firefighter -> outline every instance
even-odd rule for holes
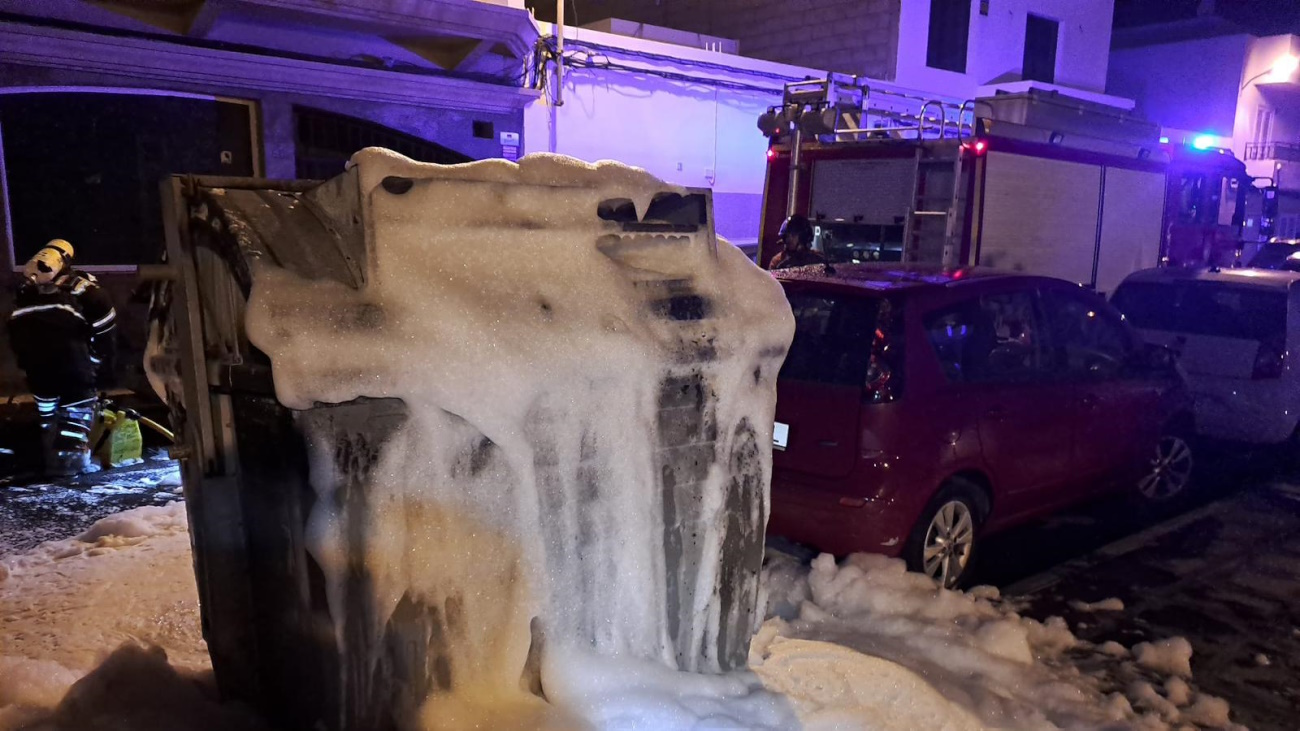
[[[94,423],[97,389],[107,385],[112,373],[116,312],[110,297],[91,275],[72,268],[74,251],[70,243],[59,238],[49,242],[26,263],[23,279],[8,324],[11,345],[38,407],[46,471],[65,475],[96,470],[90,455],[89,436]]]
[[[795,214],[787,218],[780,228],[778,235],[784,249],[774,256],[768,267],[772,270],[826,263],[822,254],[811,249],[811,245],[814,235],[813,229],[806,216]]]

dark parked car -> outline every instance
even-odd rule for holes
[[[1300,241],[1289,240],[1269,242],[1261,246],[1249,263],[1250,268],[1268,269],[1300,272]]]
[[[1150,500],[1165,500],[1186,489],[1192,469],[1190,404],[1178,369],[1168,350],[1145,345],[1115,310],[1093,292],[1060,280],[971,269],[944,271],[895,265],[810,266],[774,273],[785,289],[797,321],[795,338],[779,379],[770,532],[839,555],[862,551],[905,557],[909,566],[954,587],[965,578],[978,542],[988,533],[1109,491],[1130,489]]]

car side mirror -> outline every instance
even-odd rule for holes
[[[1163,374],[1171,374],[1177,371],[1177,354],[1170,348],[1163,345],[1147,343],[1138,348],[1134,355],[1134,364],[1141,370],[1148,373]]]

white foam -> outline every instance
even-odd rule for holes
[[[677,191],[643,172],[613,163],[590,165],[552,155],[442,167],[415,163],[385,151],[367,150],[354,157],[367,233],[369,268],[361,291],[328,281],[306,281],[271,265],[256,265],[246,327],[252,342],[271,357],[278,400],[297,409],[365,397],[402,399],[409,419],[385,445],[365,487],[364,512],[337,498],[333,444],[314,445],[313,483],[322,495],[309,519],[309,547],[328,577],[331,609],[340,627],[363,618],[345,616],[342,581],[359,559],[373,579],[377,616],[367,632],[380,633],[404,599],[453,619],[473,617],[449,655],[457,693],[497,698],[499,704],[532,704],[516,688],[536,628],[549,643],[582,640],[603,653],[652,660],[672,669],[717,670],[725,661],[717,649],[729,634],[753,632],[762,612],[745,613],[743,596],[722,615],[720,594],[756,580],[726,576],[718,560],[729,525],[763,525],[777,369],[793,332],[793,320],[779,285],[732,246],[708,246],[706,237],[675,235],[637,242],[621,239],[618,226],[594,216],[602,200],[629,199],[643,215],[655,195]],[[655,438],[661,381],[673,374],[703,376],[713,401],[718,459],[691,494],[678,487],[676,498],[692,500],[693,525],[668,525]],[[693,342],[681,343],[681,325],[648,316],[646,291],[684,281],[710,300]],[[667,577],[679,563],[664,545],[669,529],[686,536],[690,567],[671,591]],[[725,500],[740,469],[759,476],[745,487],[749,514],[739,515]],[[345,538],[350,526],[368,537],[363,557],[350,556]],[[388,192],[381,184],[394,176],[416,181],[402,193]],[[689,348],[713,350],[716,358],[691,359]],[[471,470],[475,451],[488,454]]]
[[[1193,649],[1189,641],[1182,637],[1172,637],[1152,643],[1148,642],[1141,643],[1133,647],[1134,656],[1140,666],[1160,672],[1183,677],[1191,677],[1192,673],[1190,663]]]
[[[1112,597],[1096,602],[1092,602],[1074,601],[1070,602],[1070,606],[1078,611],[1085,612],[1124,612],[1125,606],[1121,599]]]

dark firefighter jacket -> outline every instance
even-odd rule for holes
[[[769,269],[774,270],[825,263],[825,257],[820,253],[807,248],[799,250],[784,250],[775,255],[769,263]]]
[[[43,292],[28,283],[19,290],[8,325],[11,346],[33,392],[40,395],[68,395],[90,392],[106,383],[112,372],[116,313],[110,297],[90,274],[74,270],[60,280],[53,291]]]

